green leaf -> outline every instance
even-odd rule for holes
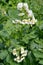
[[[43,60],[41,60],[40,59],[39,64],[42,64],[43,65]]]
[[[0,53],[0,58],[1,60],[5,59],[8,54],[7,50],[1,50]]]
[[[6,58],[6,62],[9,63],[10,63],[11,59],[10,55],[8,54]]]
[[[4,29],[3,28],[3,25],[1,23],[0,25],[0,30]]]
[[[5,65],[2,63],[0,63],[0,65]]]
[[[9,17],[12,19],[16,19],[20,17],[18,17],[19,11],[18,10],[11,8],[13,9],[9,9],[8,11]],[[16,13],[16,14],[15,15],[15,13]]]
[[[5,38],[8,39],[9,39],[9,35],[7,31],[3,30],[1,31],[0,32],[0,36],[4,38],[5,40]]]
[[[14,58],[13,56],[13,59],[11,55],[7,55],[6,60],[6,62],[10,64],[11,65],[20,65],[13,60]]]
[[[43,58],[43,53],[38,51],[33,51],[35,57],[38,58]]]
[[[38,29],[43,29],[43,21],[38,21],[37,26],[40,28]]]
[[[28,34],[26,35],[22,38],[22,41],[26,43],[27,44],[29,40],[29,35]]]

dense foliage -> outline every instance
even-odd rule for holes
[[[0,65],[43,65],[43,0],[0,0]],[[19,3],[20,2],[27,2],[29,6],[29,8],[33,10],[35,16],[38,20],[38,22],[34,25],[32,27],[29,25],[25,25],[27,24],[24,25],[18,24],[14,24],[13,25],[12,20],[16,18],[20,19],[22,19],[18,17],[17,14],[18,13],[19,13],[17,9],[16,10],[17,3]],[[19,63],[18,63],[13,60],[14,58],[13,54],[12,53],[13,48],[19,48],[21,46],[27,47],[25,48],[28,49],[28,54],[23,62]]]

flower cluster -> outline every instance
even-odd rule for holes
[[[13,49],[13,55],[17,57],[14,58],[14,62],[15,61],[19,63],[23,61],[27,55],[27,52],[29,51],[25,50],[24,51],[24,47],[20,47],[19,53],[18,55],[17,49]]]
[[[21,11],[22,11],[23,6],[25,10],[26,10],[28,19],[25,19],[21,20],[15,19],[15,22],[14,20],[11,22],[15,23],[26,24],[31,24],[32,25],[36,23],[37,22],[37,18],[36,20],[32,11],[33,10],[29,10],[28,5],[27,3],[18,3],[17,5],[17,9]],[[25,15],[24,11],[23,13],[19,13],[18,16],[24,16]]]

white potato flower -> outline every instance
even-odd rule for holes
[[[12,23],[15,23],[14,19],[13,21],[12,19]]]
[[[16,49],[13,49],[13,53],[12,51],[13,55],[17,55],[17,53]]]
[[[29,11],[29,9],[26,9],[27,14]]]
[[[26,50],[23,52],[27,54],[28,50]]]
[[[17,58],[14,58],[14,61],[17,61]]]
[[[6,11],[4,11],[5,16],[6,15]]]
[[[25,50],[23,49],[25,48],[21,47],[21,53],[22,55],[20,56],[27,56],[27,52],[29,51]]]
[[[35,24],[37,22],[37,18],[36,20],[34,16],[33,15],[31,22],[31,24]]]
[[[18,63],[22,62],[25,58],[26,57],[22,57],[21,59],[17,61]]]
[[[20,53],[21,55],[18,54],[16,49],[13,49],[13,55],[16,55],[16,59],[15,57],[14,60],[15,61],[19,63],[22,62],[25,58],[26,55],[27,57],[27,53],[28,51],[23,48],[25,47],[20,47]],[[19,51],[19,50],[18,49],[18,51]]]
[[[34,25],[37,21],[37,20],[36,18],[35,20],[32,21],[34,21],[33,23]]]
[[[29,21],[26,19],[21,20],[24,22],[25,22]]]
[[[20,23],[21,21],[17,19],[13,20],[12,19],[12,23],[17,24],[15,23]]]
[[[21,21],[22,20],[15,19],[16,24],[17,23],[20,23]]]
[[[37,21],[35,18],[33,13],[32,10],[29,10],[28,5],[27,3],[21,3],[23,2],[19,3],[18,2],[17,8],[18,10],[22,10],[23,6],[26,11],[28,15],[29,19],[25,19],[21,21],[22,20],[14,20],[18,23],[23,24],[28,24],[32,25],[36,23]],[[17,15],[19,16],[24,16],[25,14],[24,13],[20,13],[20,14]],[[32,17],[32,21],[31,19]]]
[[[29,4],[25,3],[23,4],[25,9],[28,9],[28,5]]]
[[[32,25],[36,23],[37,21],[35,18],[31,20],[29,19],[26,20],[25,18],[23,21],[24,24],[32,24]]]
[[[31,19],[25,19],[21,21],[25,22],[23,23],[25,24],[29,24],[30,20]]]
[[[25,50],[24,49],[24,53],[20,56],[24,57],[27,56],[27,52],[29,51]]]
[[[25,23],[21,21],[20,24],[25,24]]]
[[[19,55],[17,58],[14,58],[14,62],[15,61],[19,63],[22,62],[25,58],[26,57],[21,57],[20,59]]]
[[[29,10],[28,13],[28,17],[33,17],[33,14],[32,10]]]
[[[14,61],[16,61],[20,59],[19,55],[17,58],[14,58]]]
[[[23,3],[18,3],[17,5],[17,9],[20,10],[22,10],[23,6]]]
[[[25,53],[24,52],[24,48],[22,46],[21,48],[21,54]]]
[[[34,16],[33,16],[32,20],[36,21],[35,22],[36,24],[37,20],[37,18],[36,20]]]
[[[30,23],[32,25],[36,23],[36,20],[31,20]]]
[[[18,16],[24,16],[26,14],[24,13],[19,13]]]

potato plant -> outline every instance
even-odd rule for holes
[[[0,65],[43,65],[43,0],[0,0]],[[25,18],[28,19],[27,15],[23,17],[18,16],[17,14],[21,13],[19,12],[21,11],[17,10],[17,4],[20,2],[27,3],[29,7],[29,9],[31,9],[33,11],[34,15],[37,20],[37,22],[33,25],[28,24],[24,24],[16,23],[16,24],[12,22],[15,22],[15,19],[21,20]],[[17,51],[17,56],[19,56],[20,56],[20,60],[19,57],[18,58],[19,60],[18,62],[17,60],[16,53]],[[15,49],[14,52],[15,55],[13,55],[13,49]],[[16,62],[15,60],[16,57]],[[21,60],[22,59],[24,60]]]

